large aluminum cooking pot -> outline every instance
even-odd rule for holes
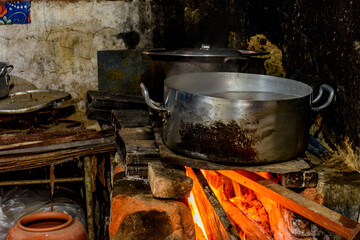
[[[13,66],[12,65],[8,65],[5,63],[0,62],[0,98],[3,98],[8,96],[9,92],[9,84],[10,78],[9,73],[13,70]]]
[[[164,79],[170,76],[186,73],[199,72],[248,72],[260,74],[265,72],[264,64],[265,58],[257,58],[260,56],[270,54],[266,52],[220,48],[213,48],[206,44],[202,44],[201,48],[184,48],[172,50],[160,49],[156,49],[145,51],[142,53],[151,58],[151,80],[149,85],[147,86],[150,90],[150,95],[153,100],[162,101],[163,97],[163,91]]]
[[[318,111],[329,105],[333,98],[334,92],[330,86],[323,84],[320,88],[318,96],[313,99],[313,88],[301,82],[289,79],[263,75],[226,72],[203,72],[175,75],[167,78],[164,83],[164,104],[157,103],[150,99],[146,87],[141,83],[142,92],[149,107],[161,112],[163,116],[162,138],[167,147],[177,153],[190,157],[228,164],[265,164],[265,163],[286,161],[304,154],[307,147],[311,110]],[[316,108],[313,104],[320,99],[324,90],[329,92],[326,102]]]

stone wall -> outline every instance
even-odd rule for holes
[[[313,87],[316,95],[321,84],[325,83],[335,88],[335,97],[333,103],[323,111],[313,113],[313,126],[311,133],[331,149],[336,151],[336,158],[331,160],[332,165],[344,163],[350,166],[353,170],[360,171],[360,134],[360,120],[359,101],[360,87],[358,83],[360,79],[360,17],[360,8],[357,1],[321,1],[311,2],[304,0],[278,1],[221,0],[203,1],[196,0],[192,1],[178,0],[172,2],[172,8],[168,6],[163,16],[170,20],[168,24],[158,25],[153,30],[154,35],[159,39],[168,39],[159,46],[172,48],[175,43],[179,46],[199,47],[201,43],[208,43],[218,47],[229,47],[243,49],[254,46],[251,40],[255,36],[262,39],[258,50],[266,50],[269,42],[280,50],[282,66],[275,67],[285,72],[269,71],[273,75],[282,76],[304,82]],[[155,46],[160,41],[154,41]]]
[[[147,30],[148,23],[146,21],[151,18],[147,16],[149,9],[146,2],[137,0],[129,2],[125,1],[56,1],[36,0],[31,2],[31,23],[23,25],[16,24],[12,25],[0,25],[0,61],[5,61],[14,65],[12,75],[23,78],[32,83],[39,89],[57,89],[71,93],[80,108],[84,108],[84,101],[87,90],[97,90],[98,84],[97,51],[102,50],[127,49],[129,46],[143,48],[149,44],[151,32]],[[136,41],[133,36],[135,31]]]
[[[360,140],[360,116],[358,95],[360,94],[360,31],[360,9],[357,1],[323,1],[311,2],[303,0],[293,0],[284,2],[237,0],[181,0],[167,1],[163,0],[85,1],[61,1],[33,0],[31,8],[32,24],[0,26],[0,61],[8,61],[16,66],[12,74],[26,79],[40,88],[58,89],[70,92],[82,108],[86,90],[96,90],[98,86],[97,58],[96,54],[98,50],[142,49],[151,47],[162,48],[199,47],[201,43],[208,43],[216,47],[247,48],[253,46],[250,41],[256,36],[264,46],[272,45],[281,59],[271,59],[277,62],[275,68],[268,66],[271,74],[295,79],[306,83],[313,87],[316,93],[321,83],[327,83],[335,89],[335,97],[333,103],[326,109],[320,112],[314,112],[312,134],[323,139],[323,143],[337,152],[332,164],[342,161],[355,170],[360,170],[359,150]]]

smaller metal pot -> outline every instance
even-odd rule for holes
[[[8,65],[5,63],[0,63],[0,98],[3,98],[8,96],[9,94],[9,84],[10,78],[9,74],[13,69],[13,65]]]

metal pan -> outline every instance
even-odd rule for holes
[[[162,135],[165,145],[173,151],[190,157],[231,164],[259,164],[286,161],[304,154],[307,147],[309,132],[311,111],[319,111],[330,104],[334,95],[333,89],[324,83],[320,88],[319,95],[313,99],[313,89],[305,83],[289,79],[255,74],[220,72],[203,72],[175,75],[167,78],[164,83],[164,104],[157,103],[150,99],[146,87],[142,84],[142,92],[149,107],[158,110],[163,116],[163,124]],[[326,102],[318,107],[314,104],[322,97],[324,89],[328,94]]]

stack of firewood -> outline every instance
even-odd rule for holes
[[[101,153],[116,152],[115,138],[113,130],[93,131],[95,130],[78,130],[74,131],[52,132],[35,133],[31,134],[14,136],[0,136],[0,172],[5,172],[19,170],[29,169],[53,164],[57,164],[75,159],[84,156]]]
[[[88,118],[106,122],[111,123],[111,114],[112,110],[119,110],[123,111],[125,115],[133,115],[138,113],[136,112],[145,112],[147,116],[147,106],[143,97],[141,96],[120,94],[108,93],[96,91],[88,91],[86,98],[86,113]]]

